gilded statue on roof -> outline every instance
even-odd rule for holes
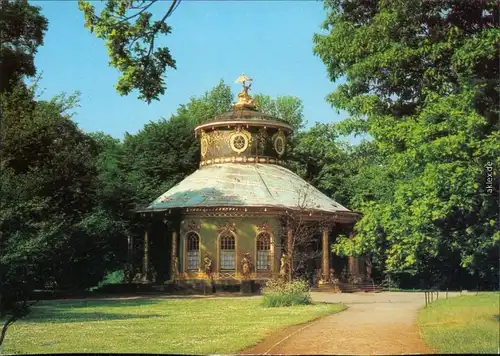
[[[236,109],[241,109],[246,108],[251,109],[255,109],[255,106],[254,101],[248,93],[249,89],[251,88],[252,82],[252,78],[249,77],[244,74],[243,74],[236,79],[237,84],[242,82],[243,86],[242,90],[238,95],[237,103],[232,106]],[[250,83],[247,86],[246,83]]]

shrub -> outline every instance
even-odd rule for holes
[[[306,305],[311,303],[311,299],[307,282],[299,280],[288,282],[279,279],[275,279],[267,282],[265,287],[263,288],[262,293],[264,295],[263,304],[266,307],[281,307],[297,305]]]
[[[115,271],[108,273],[101,282],[99,282],[97,286],[89,288],[88,290],[91,291],[99,290],[101,288],[107,285],[116,284],[120,284],[124,282],[125,278],[125,272],[122,270],[115,270]]]

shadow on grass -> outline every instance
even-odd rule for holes
[[[27,317],[21,320],[25,323],[69,323],[76,322],[76,323],[97,321],[112,320],[140,319],[161,317],[165,315],[148,313],[140,314],[127,312],[129,307],[138,308],[159,303],[160,301],[141,299],[143,300],[105,300],[53,301],[46,301],[32,307],[31,312]],[[116,312],[118,308],[123,308],[123,313]]]
[[[36,313],[31,314],[26,318],[19,321],[25,323],[77,323],[99,321],[126,320],[131,319],[144,319],[162,317],[166,315],[156,314],[126,314],[98,312],[80,312],[75,313],[62,309],[58,310],[53,310],[49,313]]]
[[[500,314],[496,315],[495,316],[494,314],[493,319],[500,323]]]
[[[105,309],[113,308],[136,307],[157,304],[167,300],[165,299],[146,299],[142,298],[138,299],[130,299],[126,300],[114,299],[108,298],[110,299],[75,299],[42,301],[34,306],[33,310],[37,309],[58,308],[70,309],[77,308],[107,308]]]

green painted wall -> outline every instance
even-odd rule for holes
[[[276,218],[269,217],[265,218],[237,218],[185,217],[181,228],[181,232],[179,248],[179,256],[183,256],[185,241],[185,236],[187,232],[186,225],[193,220],[200,228],[200,247],[202,259],[207,252],[212,258],[214,265],[214,269],[218,267],[217,254],[217,248],[218,228],[223,225],[236,223],[236,267],[238,272],[241,272],[240,262],[245,252],[249,252],[254,265],[256,260],[256,237],[259,231],[258,226],[264,223],[267,223],[274,239],[275,261],[275,266],[279,266],[279,255],[281,251],[280,240],[281,232],[279,222]],[[179,268],[182,271],[183,258],[180,258]]]

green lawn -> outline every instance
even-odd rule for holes
[[[498,353],[499,345],[499,325],[500,321],[499,306],[500,293],[481,293],[476,296],[463,296],[440,300],[433,303],[428,307],[421,310],[418,318],[423,337],[427,344],[440,353]]]
[[[271,331],[287,326],[306,322],[316,318],[343,310],[344,306],[336,304],[320,304],[282,308],[265,308],[260,305],[261,298],[241,298],[197,299],[144,299],[112,301],[108,300],[66,301],[45,301],[32,308],[33,312],[24,320],[18,321],[9,328],[4,347],[4,353],[100,352],[143,353],[232,353],[258,343]]]

